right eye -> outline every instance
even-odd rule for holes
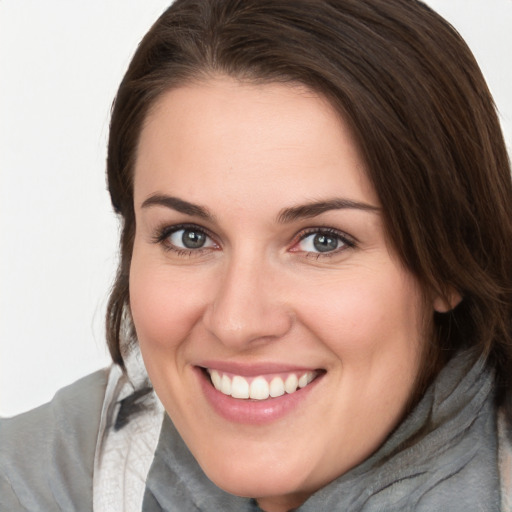
[[[215,245],[208,235],[206,235],[203,231],[192,228],[183,228],[175,231],[168,235],[167,239],[171,245],[180,249],[195,250],[210,247],[214,247]]]
[[[154,238],[155,243],[161,244],[168,251],[176,252],[179,256],[190,256],[195,253],[199,253],[204,250],[213,249],[218,247],[211,237],[202,229],[196,226],[167,226],[159,230]]]

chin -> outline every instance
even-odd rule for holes
[[[255,498],[292,495],[306,493],[310,494],[322,486],[320,482],[317,487],[306,486],[312,475],[297,470],[295,463],[289,467],[285,464],[279,464],[269,461],[255,461],[251,464],[246,461],[238,461],[229,456],[220,461],[215,461],[211,464],[200,464],[208,478],[220,488],[229,493],[237,496]]]

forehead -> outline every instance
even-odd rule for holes
[[[302,86],[281,84],[249,84],[226,78],[219,78],[207,82],[195,83],[168,91],[158,100],[147,117],[140,138],[135,169],[135,201],[141,203],[147,194],[177,190],[193,200],[203,199],[197,196],[208,190],[212,196],[225,197],[230,194],[239,197],[249,198],[265,185],[269,195],[285,200],[288,191],[305,195],[312,199],[331,197],[335,191],[356,200],[378,202],[366,176],[365,166],[349,128],[327,100]]]

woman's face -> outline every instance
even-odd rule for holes
[[[136,231],[130,277],[130,305],[143,357],[157,394],[199,464],[217,485],[233,494],[255,497],[268,509],[292,506],[371,455],[400,420],[418,374],[427,315],[432,306],[424,304],[419,284],[397,259],[386,236],[379,201],[367,178],[364,163],[348,129],[325,100],[300,86],[243,84],[224,77],[166,92],[151,112],[141,134],[134,179]]]

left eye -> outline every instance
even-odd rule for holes
[[[297,245],[297,249],[304,252],[325,253],[333,252],[343,247],[349,245],[341,236],[333,233],[316,232],[305,236],[301,239]]]
[[[183,228],[175,231],[168,236],[168,240],[172,246],[182,249],[195,250],[214,246],[213,241],[203,232],[199,230],[191,228]]]

